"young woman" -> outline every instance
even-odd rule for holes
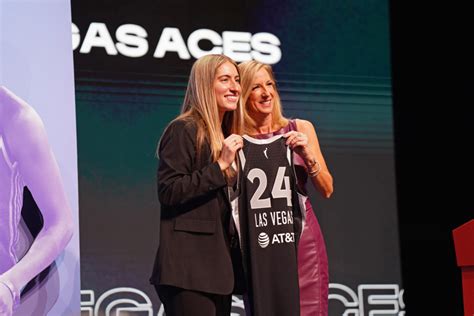
[[[234,287],[234,278],[229,246],[228,228],[230,224],[230,208],[225,189],[236,173],[231,166],[235,158],[236,151],[242,147],[241,128],[243,114],[240,104],[240,78],[237,66],[234,61],[223,55],[207,55],[197,60],[192,67],[182,109],[182,114],[170,123],[163,133],[158,148],[159,165],[158,172],[158,195],[161,206],[160,243],[151,279],[163,304],[167,315],[229,315],[231,306],[231,294]]]
[[[72,213],[64,190],[58,166],[50,147],[42,121],[32,107],[4,87],[0,87],[0,315],[12,315],[13,308],[19,304],[21,290],[32,279],[50,265],[63,250],[71,238],[73,231]],[[17,251],[21,231],[20,227],[21,211],[23,199],[23,190],[26,185],[29,189],[42,214],[43,224],[41,229],[28,250],[21,258]]]
[[[301,191],[306,193],[306,184],[309,180],[325,198],[329,198],[333,191],[333,180],[320,149],[315,129],[311,122],[299,119],[291,120],[283,118],[280,99],[271,67],[255,61],[250,61],[239,64],[239,70],[241,75],[242,95],[242,101],[244,105],[244,133],[256,138],[264,139],[283,134],[287,143],[294,152],[293,159],[295,166],[298,186]],[[303,231],[298,246],[298,272],[300,296],[300,315],[328,315],[328,268],[327,257],[324,240],[318,223],[309,200],[306,198],[306,219]]]

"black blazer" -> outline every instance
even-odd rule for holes
[[[224,224],[230,215],[230,206],[225,194],[226,181],[217,162],[211,162],[209,144],[204,144],[198,157],[196,150],[196,141],[197,127],[193,121],[178,120],[171,123],[164,132],[159,146],[158,195],[161,206],[160,243],[155,261],[153,273],[150,280],[153,285],[170,285],[186,289],[225,295],[232,292],[234,284],[234,277],[227,235],[227,229]]]

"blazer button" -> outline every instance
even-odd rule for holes
[[[213,190],[214,188],[214,187],[210,185],[208,188],[209,190]]]

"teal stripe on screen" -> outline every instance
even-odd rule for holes
[[[277,73],[278,85],[284,110],[286,116],[311,120],[316,127],[321,146],[326,150],[333,151],[350,151],[393,152],[393,124],[391,82],[389,78],[383,77],[349,76],[321,75],[314,75],[283,73]]]
[[[383,77],[315,75],[288,73],[276,73],[285,116],[310,120],[315,125],[321,145],[325,151],[349,152],[372,152],[389,153],[393,152],[393,127],[391,83],[389,78]],[[112,78],[106,75],[99,77],[89,74],[76,78],[76,96],[78,109],[86,107],[93,111],[105,113],[101,107],[107,108],[109,118],[119,121],[126,116],[127,122],[139,119],[139,113],[146,112],[153,116],[159,117],[158,128],[162,130],[167,123],[161,119],[171,119],[178,114],[184,96],[187,80],[187,76],[179,76],[130,74],[130,80]]]

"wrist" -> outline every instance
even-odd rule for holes
[[[315,157],[305,160],[305,162],[307,169],[308,175],[311,177],[316,177],[321,171],[321,166],[318,160]]]
[[[300,156],[302,157],[306,164],[307,164],[314,160],[317,160],[316,156],[311,148],[307,145],[301,147]]]
[[[221,170],[222,171],[226,171],[224,170],[228,169],[229,165],[225,163],[225,162],[220,159],[218,159],[217,162]]]
[[[18,289],[8,280],[7,280],[0,278],[0,286],[3,286],[7,288],[11,295],[13,304],[13,309],[14,309],[19,305],[20,301],[20,293]]]
[[[307,169],[308,171],[314,167],[319,163],[316,158],[317,157],[311,156],[313,157],[305,157],[303,158]]]

